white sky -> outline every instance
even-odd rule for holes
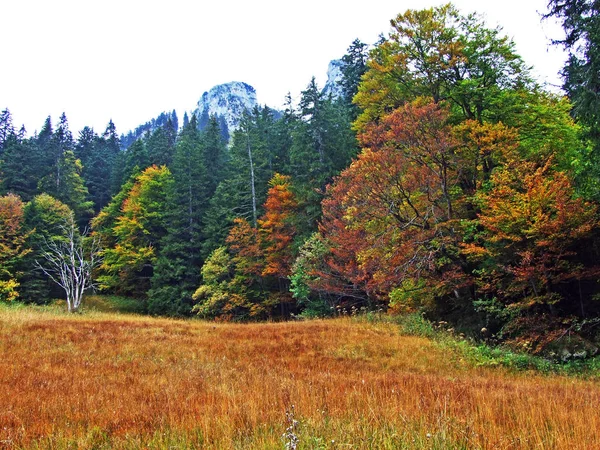
[[[40,128],[49,114],[56,124],[60,114],[65,111],[75,137],[86,124],[101,132],[112,117],[120,134],[168,110],[176,109],[181,121],[184,111],[191,111],[203,92],[215,85],[232,81],[243,81],[255,86],[259,103],[280,108],[288,91],[296,98],[314,74],[320,86],[325,84],[328,61],[341,57],[355,37],[369,44],[375,43],[380,33],[388,33],[390,19],[409,8],[419,9],[447,2],[436,0],[211,0],[0,0],[0,29],[3,39],[0,73],[0,110],[9,107],[17,127],[24,123],[30,135]],[[538,78],[559,85],[558,73],[565,59],[563,52],[549,44],[549,39],[562,36],[560,26],[550,23],[540,23],[540,13],[545,11],[547,0],[454,0],[454,4],[464,13],[476,11],[484,14],[489,26],[501,25],[508,36],[513,37],[527,64],[535,66]]]

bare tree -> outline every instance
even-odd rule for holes
[[[36,261],[36,266],[66,292],[68,312],[76,312],[79,308],[85,291],[93,287],[92,276],[93,269],[100,263],[99,252],[99,241],[94,236],[86,241],[85,237],[87,233],[80,234],[73,216],[71,216],[62,228],[64,235],[46,242],[45,248],[42,253],[42,263]]]

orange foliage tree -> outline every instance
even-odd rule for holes
[[[474,241],[463,244],[463,252],[481,265],[478,278],[479,289],[489,297],[497,297],[514,310],[538,310],[554,312],[554,305],[561,303],[572,314],[576,308],[584,315],[584,300],[580,286],[581,281],[596,278],[599,273],[597,265],[585,258],[585,247],[591,247],[592,239],[598,228],[597,205],[575,197],[572,182],[566,173],[555,170],[554,157],[543,163],[523,160],[516,152],[506,154],[506,163],[493,173],[491,179],[491,189],[480,191],[477,196],[481,207],[478,222],[481,230]],[[573,283],[580,285],[573,289]]]
[[[222,267],[227,260],[228,269],[221,272],[233,272],[231,276],[219,282],[218,289],[215,282],[209,287],[210,280],[204,279],[205,284],[196,291],[195,299],[200,302],[194,309],[205,316],[215,316],[223,318],[266,317],[274,314],[279,305],[281,316],[287,313],[287,305],[291,300],[291,295],[288,291],[288,281],[294,256],[292,248],[296,229],[294,224],[297,202],[291,190],[290,177],[276,173],[272,178],[264,207],[265,213],[257,220],[258,227],[254,228],[244,218],[237,218],[226,240],[228,255],[223,255],[224,249],[220,248],[211,255],[207,261],[212,267]]]
[[[492,170],[501,160],[505,148],[516,148],[516,133],[500,124],[482,124],[476,121],[467,121],[454,126],[449,123],[450,114],[445,106],[422,97],[389,113],[378,122],[369,124],[358,137],[364,149],[357,159],[336,179],[323,203],[323,218],[320,231],[330,248],[325,267],[318,267],[313,288],[351,295],[359,288],[366,298],[393,302],[399,309],[434,306],[432,302],[446,299],[471,301],[474,266],[461,250],[465,230],[477,216],[477,206],[473,202],[473,195],[489,177]]]
[[[17,289],[19,285],[15,271],[17,264],[21,258],[30,251],[24,246],[27,236],[23,231],[23,222],[24,216],[23,203],[17,195],[9,194],[0,198],[0,301],[12,301],[18,297],[18,293]]]
[[[296,232],[292,217],[298,205],[294,195],[291,190],[290,177],[276,173],[269,182],[270,188],[267,194],[267,199],[264,205],[265,213],[258,222],[259,231],[261,236],[265,262],[265,266],[263,270],[263,276],[274,276],[280,279],[287,279],[293,261],[292,248],[292,242]]]
[[[434,289],[442,294],[462,288],[465,282],[457,247],[459,237],[456,231],[456,221],[460,214],[457,210],[463,197],[460,185],[464,162],[461,158],[459,141],[455,138],[447,121],[449,112],[438,104],[421,98],[395,110],[383,118],[379,124],[372,124],[358,137],[365,149],[349,168],[344,171],[328,191],[328,199],[323,203],[324,211],[321,232],[333,245],[331,256],[328,261],[335,274],[340,274],[354,286],[361,284],[369,298],[386,299],[391,290],[407,284],[413,286],[424,277],[434,283]]]

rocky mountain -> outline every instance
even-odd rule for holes
[[[327,81],[322,91],[325,96],[329,96],[330,94],[333,99],[340,98],[343,94],[342,87],[340,83],[343,77],[342,69],[343,63],[341,59],[331,60],[328,67],[327,76]]]
[[[209,122],[211,116],[216,116],[222,130],[223,137],[228,140],[230,135],[239,127],[244,111],[250,111],[258,105],[256,91],[252,86],[243,82],[234,81],[215,86],[208,91],[203,93],[192,113],[197,116],[199,128],[204,129]],[[166,125],[168,121],[178,130],[178,119],[175,111],[170,113],[164,112],[155,118],[121,136],[121,149],[126,149],[136,140],[148,132],[152,133],[158,128]],[[327,73],[327,81],[322,91],[326,96],[331,95],[334,99],[342,96],[342,89],[339,83],[342,78],[342,59],[330,61]],[[276,117],[280,114],[277,110],[272,110]]]
[[[243,82],[234,82],[218,85],[203,94],[197,104],[197,109],[193,112],[197,115],[200,129],[204,128],[212,115],[217,116],[221,124],[226,124],[229,134],[238,128],[244,111],[251,110],[258,105],[255,88]]]

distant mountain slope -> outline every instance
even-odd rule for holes
[[[133,130],[131,130],[126,134],[122,134],[120,138],[120,146],[122,150],[126,149],[134,142],[148,132],[151,133],[157,129],[167,124],[170,119],[176,131],[179,127],[178,119],[175,109],[171,113],[163,112],[157,117],[137,127]]]
[[[343,89],[341,83],[343,76],[342,70],[343,62],[341,59],[331,60],[328,67],[327,76],[327,81],[322,91],[325,96],[331,95],[332,99],[336,99],[343,96]]]

